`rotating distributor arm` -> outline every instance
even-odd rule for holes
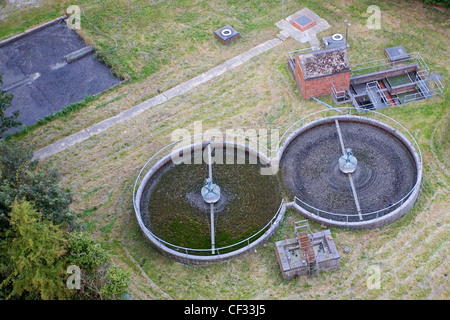
[[[220,198],[220,187],[216,184],[213,182],[212,173],[211,145],[209,143],[208,146],[208,165],[209,177],[205,180],[205,184],[202,189],[201,191],[204,201],[208,203],[216,203]]]

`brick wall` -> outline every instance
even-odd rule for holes
[[[348,90],[350,83],[350,72],[343,72],[345,73],[336,74],[324,77],[306,80],[301,83],[301,91],[304,99],[309,99],[313,97],[318,97],[332,93],[331,87],[332,81],[337,91]]]
[[[317,97],[330,94],[332,93],[331,84],[334,80],[334,85],[337,91],[348,90],[350,85],[350,71],[323,77],[312,79],[304,80],[301,70],[298,55],[295,59],[295,80],[301,92],[304,99],[309,99],[313,97]]]

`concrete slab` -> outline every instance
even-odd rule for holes
[[[306,36],[300,39],[301,44],[302,43],[311,42],[311,38],[307,36]]]
[[[288,33],[284,30],[282,30],[277,36],[280,40],[284,41],[285,40],[289,37],[289,33]]]
[[[331,27],[330,26],[327,21],[321,18],[311,10],[305,8],[275,23],[276,26],[289,34],[289,36],[302,43],[310,42],[311,46],[314,50],[320,49],[320,42],[316,35],[321,32]],[[303,15],[307,15],[316,21],[315,25],[304,31],[303,32],[296,28],[291,24],[291,21]]]
[[[87,46],[73,30],[68,29],[64,21],[58,20],[41,27],[35,28],[10,40],[3,41],[0,46],[0,72],[3,77],[2,89],[14,94],[12,105],[7,111],[7,116],[19,109],[19,120],[25,125],[34,124],[38,119],[61,110],[68,105],[82,100],[88,95],[95,95],[119,83],[120,79],[112,77],[109,68],[100,62],[91,54],[86,56],[71,63],[67,63],[63,57]],[[20,129],[16,128],[8,131],[10,133]]]
[[[121,116],[125,118],[130,118],[136,116],[149,109],[153,107],[163,103],[168,100],[164,95],[165,94],[160,94],[143,102],[124,111],[120,113]]]

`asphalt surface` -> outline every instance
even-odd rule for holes
[[[71,63],[66,63],[64,56],[86,46],[80,37],[73,30],[69,29],[63,21],[0,47],[0,73],[3,78],[2,89],[14,95],[11,107],[7,109],[6,114],[10,116],[15,110],[19,110],[19,120],[25,125],[30,125],[36,123],[38,119],[61,110],[68,105],[82,100],[87,96],[99,93],[122,81],[112,76],[108,67],[96,59],[93,53]],[[21,128],[17,128],[7,132],[9,133]]]

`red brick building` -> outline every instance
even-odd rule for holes
[[[350,85],[350,73],[351,69],[345,48],[332,48],[327,49],[312,51],[295,55],[293,61],[290,62],[291,68],[293,72],[295,80],[304,98],[308,99],[325,95],[332,93],[332,84],[337,91],[348,90]]]

